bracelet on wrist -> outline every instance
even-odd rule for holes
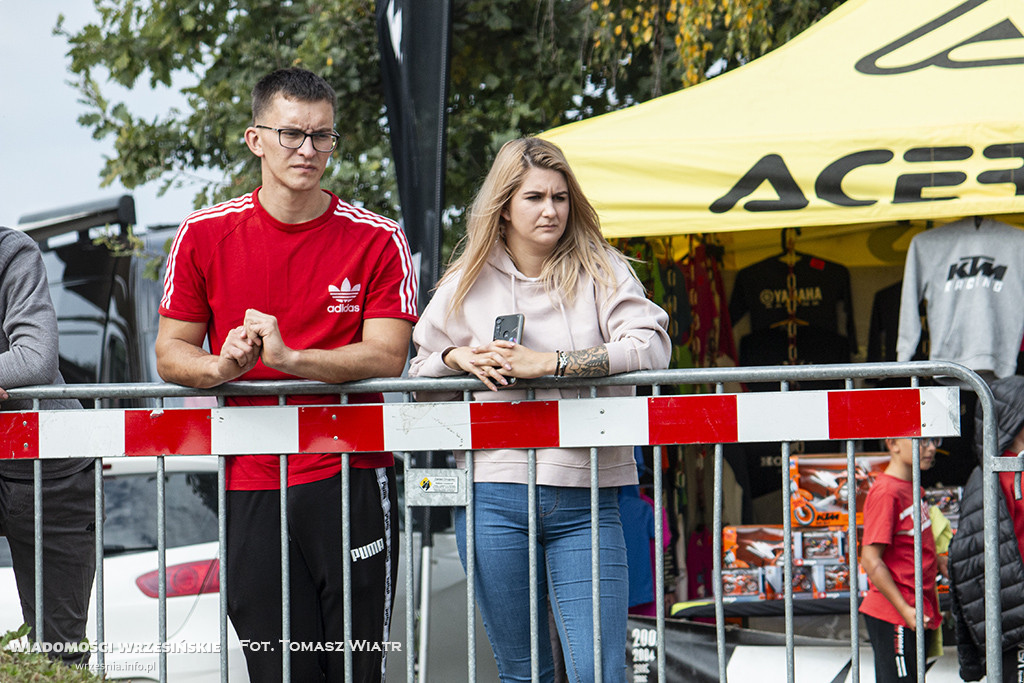
[[[556,377],[563,377],[568,364],[568,354],[560,350],[556,350],[557,362],[555,374]]]

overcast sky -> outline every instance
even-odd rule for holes
[[[93,140],[90,131],[77,124],[77,117],[87,109],[77,102],[77,93],[68,84],[68,47],[64,39],[51,34],[60,13],[66,16],[66,27],[73,31],[96,19],[92,0],[0,0],[0,201],[0,225],[13,226],[21,216],[81,202],[117,197],[127,191],[120,185],[100,188],[100,175],[105,157],[114,154],[111,139]],[[130,192],[135,196],[138,225],[177,223],[190,211],[196,189],[172,190],[158,200],[159,183],[154,182]],[[153,116],[182,100],[173,92],[153,93],[144,79],[136,90],[123,97],[133,112]]]

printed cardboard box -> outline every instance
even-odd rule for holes
[[[800,548],[800,557],[803,563],[808,564],[846,561],[844,538],[843,532],[834,529],[812,530],[805,530],[794,532],[796,546]]]
[[[821,596],[817,587],[814,574],[816,567],[809,565],[793,566],[792,577],[793,599],[810,599]],[[767,599],[784,599],[785,595],[784,589],[785,581],[784,567],[779,565],[764,567],[764,574],[765,594]]]
[[[723,527],[723,567],[736,568],[762,567],[783,563],[784,547],[783,525],[738,525]],[[794,534],[794,558],[799,558],[799,545]]]
[[[822,563],[814,567],[816,584],[820,597],[848,597],[850,592],[853,580],[850,570],[850,565],[844,561],[835,563]],[[868,588],[868,581],[866,575],[859,566],[855,583],[858,587],[859,594],[863,596]]]
[[[761,567],[722,569],[723,599],[727,602],[765,599],[763,570]]]
[[[845,526],[848,522],[848,498],[849,492],[847,462],[846,456],[838,455],[790,456],[789,468],[791,487],[791,520],[795,527],[814,527]],[[867,493],[877,474],[882,472],[889,461],[889,455],[872,453],[855,455],[855,479],[854,488],[857,508],[856,523],[861,524],[863,520],[863,508]]]

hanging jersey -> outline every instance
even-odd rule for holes
[[[917,234],[912,240],[906,257],[900,312],[897,357],[900,362],[910,360],[918,345],[922,329],[917,305],[924,300],[926,307],[931,359],[957,362],[977,372],[991,371],[999,378],[1015,374],[1024,328],[1024,230],[986,217],[976,225],[972,217]]]
[[[733,326],[749,312],[751,330],[756,331],[774,327],[787,321],[791,296],[795,298],[795,317],[807,325],[834,334],[845,334],[849,341],[849,351],[856,352],[856,336],[852,306],[852,291],[849,270],[840,264],[805,254],[797,254],[801,258],[793,264],[794,283],[787,282],[790,274],[790,266],[778,257],[768,258],[741,269],[737,274],[729,304],[729,312]]]

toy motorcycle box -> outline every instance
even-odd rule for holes
[[[863,509],[867,494],[874,480],[886,467],[890,459],[888,454],[857,454],[854,459],[854,483],[850,486],[846,455],[833,455],[791,456],[789,461],[791,518],[793,525],[797,527],[815,527],[844,526],[848,524],[848,503],[850,491],[854,492],[856,503],[856,523],[861,524],[863,520]]]

